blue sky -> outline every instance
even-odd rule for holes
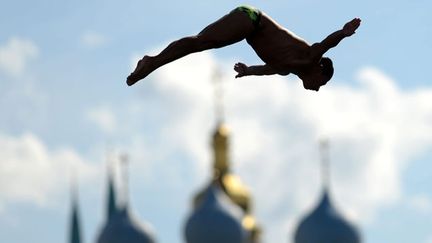
[[[331,144],[332,174],[331,182],[332,194],[338,208],[360,228],[365,242],[376,243],[432,242],[430,230],[432,214],[432,167],[432,88],[429,76],[432,36],[429,1],[315,1],[251,1],[247,3],[258,7],[283,25],[311,43],[319,41],[354,17],[362,17],[362,25],[356,34],[328,53],[335,63],[335,75],[332,81],[318,93],[303,90],[297,77],[253,77],[234,79],[233,64],[238,61],[257,65],[261,62],[245,41],[225,48],[192,55],[161,68],[133,87],[126,87],[125,80],[136,58],[148,53],[156,53],[168,43],[178,38],[195,33],[243,2],[235,1],[127,1],[2,1],[0,12],[0,196],[0,242],[66,242],[70,205],[69,187],[71,171],[76,170],[79,178],[81,219],[86,242],[94,242],[104,219],[106,167],[106,149],[112,147],[114,157],[123,152],[130,155],[130,201],[136,215],[142,220],[152,224],[159,242],[172,243],[183,242],[183,224],[189,212],[191,197],[205,185],[210,175],[211,153],[209,146],[210,135],[215,125],[212,76],[215,69],[221,69],[225,93],[226,121],[232,132],[231,154],[234,170],[249,187],[254,197],[255,213],[264,226],[264,242],[289,242],[298,220],[311,209],[318,198],[320,189],[318,139],[327,136]]]

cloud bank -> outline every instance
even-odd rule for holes
[[[57,200],[60,195],[64,195],[66,186],[70,184],[70,178],[74,169],[80,176],[86,182],[95,175],[95,168],[78,155],[76,152],[69,148],[62,148],[54,150],[48,149],[41,140],[31,133],[17,137],[9,136],[4,134],[0,134],[0,156],[1,160],[0,167],[0,203],[2,207],[12,206],[16,203],[22,203],[33,204],[41,207],[52,206]]]

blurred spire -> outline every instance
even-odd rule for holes
[[[320,143],[320,147],[321,167],[321,174],[322,184],[325,191],[329,191],[330,175],[330,164],[329,147],[329,143],[328,139],[321,139]]]
[[[117,206],[117,201],[114,182],[114,165],[112,157],[112,151],[107,150],[106,154],[107,164],[108,178],[108,182],[107,209],[107,218],[108,220],[118,211]]]
[[[73,204],[75,204],[78,198],[78,192],[77,175],[76,168],[73,168],[71,174],[71,178],[70,187],[72,200]]]
[[[228,153],[229,147],[228,142],[229,136],[229,132],[228,128],[224,124],[224,115],[223,96],[222,73],[220,69],[216,67],[213,72],[212,80],[214,85],[214,102],[216,123],[216,127],[213,136],[212,144],[213,148],[214,156],[214,176],[221,176],[228,172],[229,168],[229,158]]]
[[[224,110],[223,101],[224,95],[223,90],[222,79],[223,75],[220,69],[221,68],[215,68],[213,72],[212,79],[214,86],[215,113],[216,121],[221,124],[224,119]]]
[[[78,198],[78,186],[76,176],[76,172],[74,169],[71,176],[71,187],[72,207],[71,220],[70,222],[69,243],[81,243],[81,231],[79,215]]]
[[[229,152],[229,131],[227,127],[222,123],[218,123],[213,135],[212,143],[214,158],[214,165],[213,165],[215,170],[214,175],[222,176],[227,173],[230,169]]]
[[[129,175],[128,171],[129,161],[129,157],[127,154],[124,154],[120,155],[120,162],[122,167],[123,191],[123,206],[124,208],[128,208],[129,204]]]

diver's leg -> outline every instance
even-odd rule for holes
[[[250,18],[245,14],[237,10],[235,10],[203,29],[198,35],[182,38],[169,44],[162,52],[155,56],[145,56],[139,61],[135,70],[127,79],[127,84],[131,85],[139,80],[144,78],[153,71],[159,67],[185,56],[189,54],[215,48],[223,47],[243,40],[253,32],[255,28]]]

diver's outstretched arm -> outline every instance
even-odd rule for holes
[[[314,60],[319,60],[323,55],[326,52],[330,49],[338,45],[341,40],[354,34],[356,29],[360,26],[361,20],[358,18],[356,18],[352,20],[348,22],[347,22],[341,30],[336,31],[324,39],[322,42],[313,44],[312,47],[312,55]]]
[[[287,75],[290,73],[282,73],[276,70],[270,66],[266,64],[264,65],[260,65],[248,66],[245,64],[239,62],[234,65],[234,70],[238,73],[235,77],[237,78],[245,76],[256,75],[271,75],[278,74],[283,75]]]

